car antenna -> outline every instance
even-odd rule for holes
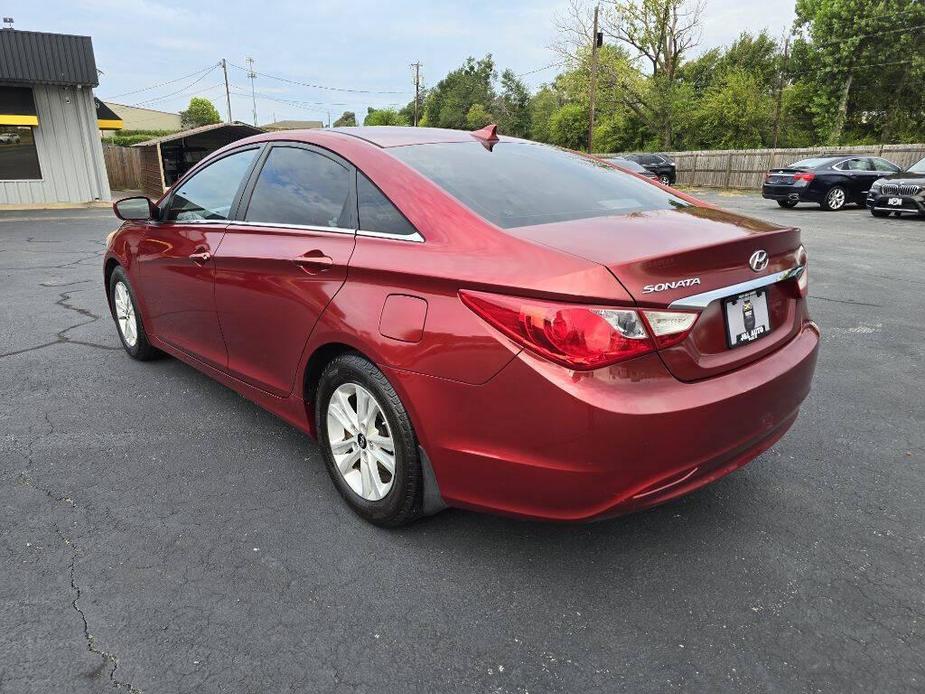
[[[473,137],[479,140],[483,146],[491,152],[493,147],[500,139],[497,133],[497,124],[489,124],[478,130],[476,130],[470,133]]]

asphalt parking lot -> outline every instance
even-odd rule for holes
[[[0,213],[0,553],[0,692],[95,692],[119,689],[147,692],[614,692],[912,692],[925,685],[925,220],[875,219],[859,208],[828,214],[813,206],[786,211],[752,194],[702,196],[735,211],[801,226],[810,258],[811,311],[825,334],[813,391],[792,431],[774,448],[742,470],[682,500],[644,513],[589,525],[561,525],[519,521],[451,510],[396,532],[368,526],[349,511],[330,484],[315,445],[290,427],[175,359],[137,364],[122,352],[100,285],[102,244],[117,222],[105,209]]]

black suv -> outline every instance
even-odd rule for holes
[[[776,200],[781,207],[792,208],[800,202],[818,203],[825,209],[833,211],[841,209],[848,203],[865,204],[868,192],[876,179],[902,170],[896,165],[877,156],[843,155],[823,155],[798,161],[786,167],[770,170],[765,176],[762,192],[763,198]]]
[[[899,216],[904,213],[925,215],[925,159],[922,159],[904,172],[890,174],[877,180],[872,184],[868,194],[866,203],[872,215],[879,217],[886,217],[892,212]]]
[[[666,185],[675,185],[677,174],[675,162],[663,154],[653,153],[642,153],[640,154],[631,154],[623,155],[623,158],[639,163],[646,169],[655,174],[659,181]]]

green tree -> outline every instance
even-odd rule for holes
[[[470,108],[466,115],[466,127],[469,129],[478,129],[487,125],[493,121],[493,117],[485,108],[482,104],[473,104]]]
[[[369,107],[367,115],[364,119],[363,126],[405,126],[409,125],[408,121],[399,112],[392,108],[380,109]]]
[[[563,106],[554,112],[550,120],[549,127],[550,140],[553,144],[575,150],[585,149],[587,145],[587,138],[589,115],[587,108],[575,103],[571,103]]]
[[[531,120],[530,105],[530,94],[528,88],[510,69],[505,69],[501,76],[501,90],[496,99],[493,108],[493,112],[497,118],[497,123],[502,134],[518,137],[527,137],[530,131]]]
[[[333,127],[352,127],[357,125],[355,113],[351,111],[345,111],[338,119],[333,122]]]
[[[466,129],[468,113],[474,104],[490,105],[494,102],[495,94],[493,84],[496,74],[493,58],[490,54],[479,60],[469,57],[461,67],[451,72],[428,91],[424,104],[424,114],[428,125],[435,127]]]
[[[699,103],[693,120],[701,144],[709,148],[728,149],[760,147],[766,140],[773,114],[773,98],[762,89],[758,77],[742,68],[737,68],[726,73],[721,82],[709,87]]]
[[[890,141],[897,135],[896,124],[922,122],[923,100],[921,86],[925,80],[925,55],[921,25],[925,24],[925,4],[919,0],[892,0],[888,2],[865,2],[861,0],[797,0],[795,25],[801,36],[795,45],[792,62],[797,80],[814,84],[816,88],[812,103],[816,129],[829,145],[850,141]],[[906,133],[912,137],[925,135],[922,130],[913,125]],[[909,27],[909,31],[895,31],[898,27]],[[882,89],[889,84],[888,99]]]
[[[553,87],[544,85],[532,98],[529,105],[530,123],[530,138],[542,142],[551,142],[550,123],[553,115],[561,105],[559,96]]]
[[[210,100],[200,97],[192,97],[186,110],[180,111],[181,122],[185,128],[192,128],[221,122],[220,116],[217,110]]]

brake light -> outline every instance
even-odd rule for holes
[[[810,182],[815,179],[815,174],[810,172],[802,172],[794,174],[794,181],[803,181]]]
[[[682,314],[693,318],[672,322],[673,312],[644,311],[651,327],[647,329],[646,322],[636,310],[630,309],[577,305],[519,297],[461,291],[460,298],[467,307],[508,337],[536,354],[558,364],[577,370],[595,369],[649,353],[666,344],[673,344],[684,337],[696,319],[696,314]]]

